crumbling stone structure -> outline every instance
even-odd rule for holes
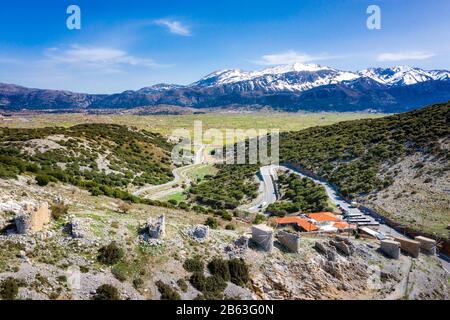
[[[300,238],[298,235],[288,232],[284,231],[280,231],[277,235],[277,237],[281,244],[292,252],[297,253],[298,253],[299,249],[300,242]]]
[[[401,244],[401,249],[406,252],[410,254],[412,257],[416,258],[419,256],[420,250],[420,243],[419,241],[411,240],[405,238],[395,237],[394,239]]]
[[[341,252],[348,256],[352,255],[354,253],[355,249],[353,243],[348,239],[344,237],[338,236],[336,236],[334,240],[330,240],[330,242],[329,243]]]
[[[266,225],[256,225],[252,226],[252,240],[257,244],[264,250],[270,252],[273,250],[274,232],[273,228],[270,227]]]
[[[420,243],[420,248],[422,252],[428,255],[435,255],[436,253],[436,241],[433,239],[427,238],[422,236],[418,236],[414,239]]]
[[[394,259],[399,259],[400,255],[400,249],[401,245],[400,242],[399,242],[392,240],[382,240],[381,243],[380,250],[388,256]]]
[[[51,213],[49,209],[48,203],[35,203],[27,202],[22,205],[22,210],[16,215],[15,221],[17,233],[22,234],[28,234],[37,232],[42,231],[45,225],[51,221]]]
[[[155,239],[160,239],[164,238],[166,234],[165,227],[165,216],[163,215],[155,219],[151,218],[148,219],[147,225],[148,229],[149,237]]]

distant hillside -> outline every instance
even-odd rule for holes
[[[195,83],[186,86],[162,84],[146,87],[136,91],[130,90],[115,94],[87,94],[56,90],[32,89],[10,84],[0,84],[0,111],[38,110],[55,111],[71,111],[128,109],[152,106],[166,105],[199,109],[216,108],[240,108],[250,106],[257,108],[267,107],[284,111],[295,112],[300,110],[311,111],[357,111],[372,110],[389,113],[408,111],[424,105],[448,101],[450,97],[450,72],[446,70],[426,70],[404,66],[398,66],[390,68],[373,68],[355,72],[311,64],[296,64],[249,72],[236,69],[217,71],[210,74]]]
[[[421,226],[430,231],[448,233],[444,230],[450,222],[450,106],[450,102],[424,108],[419,110],[378,119],[371,119],[343,122],[329,126],[312,128],[297,132],[282,133],[280,155],[283,161],[293,163],[327,180],[337,186],[343,195],[350,198],[357,198],[382,213],[400,220],[417,228]]]
[[[170,166],[170,155],[171,145],[158,135],[118,125],[96,124],[87,124],[66,128],[20,129],[0,128],[0,178],[16,178],[18,174],[27,173],[35,175],[38,184],[43,185],[53,181],[67,182],[89,190],[95,195],[106,195],[127,200],[132,200],[130,195],[126,191],[128,185],[141,186],[145,184],[160,184],[170,181],[172,177]]]

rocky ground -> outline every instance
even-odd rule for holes
[[[53,202],[56,198],[69,205],[68,215],[53,221],[43,231],[30,235],[4,234],[0,236],[0,281],[11,276],[21,282],[18,299],[91,299],[100,285],[111,284],[119,290],[122,299],[160,299],[161,295],[155,283],[160,280],[178,292],[182,299],[194,299],[201,293],[190,285],[188,280],[191,274],[182,267],[186,259],[199,255],[206,262],[217,256],[224,258],[240,257],[246,261],[250,269],[250,282],[246,285],[238,286],[229,282],[224,292],[224,297],[246,299],[450,299],[449,276],[436,258],[422,255],[416,259],[403,255],[400,260],[390,260],[378,251],[379,245],[376,240],[350,238],[354,253],[349,255],[333,250],[328,236],[302,236],[299,253],[290,253],[277,242],[272,253],[264,252],[251,242],[247,248],[242,237],[250,237],[250,225],[235,220],[236,230],[225,230],[226,221],[220,221],[218,230],[209,230],[207,237],[199,240],[195,226],[205,222],[207,215],[177,210],[133,204],[125,214],[121,208],[122,201],[103,197],[93,197],[84,191],[72,186],[51,184],[43,188],[35,185],[32,178],[22,176],[16,181],[0,180],[0,203],[18,202],[29,200]],[[149,217],[166,216],[166,236],[160,241],[146,241],[141,232]],[[113,241],[124,249],[125,254],[121,261],[112,266],[103,265],[97,260],[98,249]],[[0,211],[0,227],[6,228],[13,216],[8,210]],[[180,279],[184,280],[188,287],[182,288]],[[326,251],[318,250],[316,242]]]
[[[422,156],[414,155],[405,158],[394,166],[387,168],[386,174],[392,174],[395,176],[393,184],[384,190],[375,195],[369,195],[364,201],[369,207],[373,207],[379,212],[392,219],[400,221],[412,227],[420,226],[420,229],[436,234],[444,238],[448,238],[450,230],[446,229],[450,224],[450,171],[442,169],[447,165],[443,162],[440,163],[431,159],[426,159]]]

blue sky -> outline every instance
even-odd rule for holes
[[[162,82],[167,83],[188,84],[217,69],[236,68],[247,70],[261,69],[271,65],[299,62],[313,62],[347,70],[356,70],[374,66],[410,65],[430,69],[450,69],[450,0],[400,0],[376,1],[354,0],[173,0],[70,0],[46,0],[32,1],[0,1],[0,82],[13,83],[31,87],[59,89],[93,93],[108,93],[140,88]],[[81,8],[82,30],[68,30],[66,26],[66,8],[74,3]],[[380,5],[382,15],[382,30],[368,30],[366,8],[372,4]]]

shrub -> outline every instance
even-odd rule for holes
[[[203,272],[204,268],[204,264],[199,257],[195,257],[195,258],[188,259],[184,262],[183,266],[186,271],[193,272]]]
[[[188,288],[188,286],[185,280],[183,279],[179,279],[177,282],[177,284],[181,291],[186,292],[187,292]]]
[[[132,206],[128,203],[125,202],[121,203],[118,207],[118,208],[123,214],[127,214],[132,208]]]
[[[232,223],[228,224],[227,224],[225,228],[227,230],[234,230],[236,229],[236,225]]]
[[[0,285],[0,295],[3,300],[15,300],[18,294],[19,286],[19,284],[17,280],[13,278],[8,278],[4,280],[3,280]]]
[[[144,280],[141,278],[135,278],[133,281],[133,287],[136,289],[142,288],[144,284]]]
[[[194,272],[191,276],[189,280],[192,286],[198,290],[202,292],[205,291],[206,287],[206,278],[202,272]]]
[[[108,284],[104,284],[97,288],[95,296],[94,295],[94,300],[120,300],[120,295],[118,291],[118,289],[113,286]]]
[[[98,261],[106,265],[113,265],[120,261],[120,260],[123,256],[123,250],[117,246],[116,242],[111,242],[110,244],[99,249]]]
[[[214,259],[210,261],[208,265],[208,269],[212,275],[216,275],[221,277],[226,281],[230,281],[230,272],[228,262],[220,258],[214,258]]]
[[[242,286],[248,283],[249,279],[249,270],[244,260],[235,258],[237,259],[233,259],[229,260],[228,264],[230,273],[231,282],[232,282],[237,285]]]
[[[211,217],[208,217],[205,223],[205,225],[210,227],[212,229],[217,229],[218,227],[218,223],[216,219]]]
[[[226,211],[223,211],[221,215],[224,220],[228,221],[232,221],[233,215],[230,213]]]
[[[51,180],[51,179],[48,175],[44,175],[40,174],[41,175],[37,175],[35,178],[36,181],[39,186],[47,186]]]
[[[168,203],[173,204],[171,205],[177,206],[178,205],[178,201],[174,199],[170,199],[169,201],[168,199]]]
[[[257,214],[254,219],[253,224],[257,225],[260,224],[265,221],[265,219],[264,215],[258,214]]]
[[[115,278],[121,282],[123,282],[127,280],[127,276],[123,269],[115,267],[114,266],[111,270],[111,271]]]
[[[227,284],[223,278],[221,276],[217,275],[212,275],[214,276],[207,277],[205,281],[205,290],[203,290],[207,293],[220,293],[224,291],[227,286]]]
[[[64,216],[67,215],[69,207],[68,205],[62,204],[55,204],[51,206],[51,214],[53,218],[53,219],[58,220]]]
[[[157,281],[156,284],[156,285],[158,289],[161,294],[161,300],[181,300],[179,293],[170,286],[166,284],[161,281]]]

